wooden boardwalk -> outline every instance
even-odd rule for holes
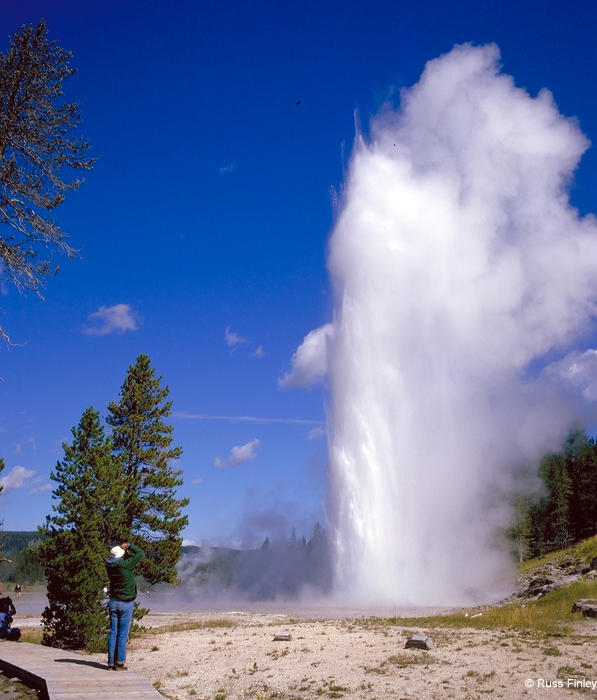
[[[148,681],[129,671],[108,671],[106,666],[88,657],[68,651],[28,643],[0,640],[0,667],[11,677],[16,676],[42,690],[48,700],[80,700],[97,698],[123,700],[153,700],[163,697]]]

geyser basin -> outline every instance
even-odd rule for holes
[[[402,93],[400,110],[384,113],[373,122],[369,141],[358,136],[350,166],[342,206],[330,243],[329,266],[335,294],[334,323],[307,337],[311,349],[316,339],[326,349],[330,394],[329,434],[332,493],[331,516],[336,555],[337,586],[349,599],[412,605],[448,605],[486,601],[507,593],[511,567],[500,532],[508,522],[514,472],[532,464],[547,450],[557,448],[579,413],[561,381],[565,360],[546,368],[546,356],[563,358],[569,347],[590,332],[597,299],[597,228],[593,217],[581,219],[569,203],[566,188],[588,142],[574,121],[560,115],[548,90],[533,98],[499,71],[497,46],[474,47],[466,45],[428,63],[418,84]]]

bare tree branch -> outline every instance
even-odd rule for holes
[[[23,26],[14,34],[6,54],[0,54],[0,224],[6,224],[0,230],[0,282],[7,277],[21,293],[31,288],[41,299],[46,275],[55,274],[59,268],[53,261],[53,252],[61,253],[70,258],[79,254],[67,241],[67,235],[51,217],[50,212],[63,202],[68,191],[77,189],[84,180],[79,177],[72,179],[71,170],[91,170],[96,159],[87,157],[89,142],[74,135],[80,120],[78,103],[61,103],[64,80],[77,71],[70,64],[73,54],[62,49],[57,42],[48,40],[46,23],[42,19],[37,27]],[[7,333],[0,324],[0,338],[10,343]]]

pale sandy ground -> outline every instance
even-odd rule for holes
[[[149,614],[142,622],[156,632],[130,641],[127,662],[130,669],[154,683],[166,697],[180,699],[230,700],[240,698],[272,699],[321,698],[402,698],[411,700],[433,698],[557,698],[576,697],[597,698],[597,691],[580,685],[572,688],[574,681],[597,682],[597,621],[580,618],[573,635],[546,638],[505,631],[483,631],[471,629],[420,629],[372,622],[366,618],[338,619],[338,610],[322,615],[319,610],[308,614],[328,619],[304,619],[304,615],[279,612],[196,612]],[[26,593],[17,604],[16,626],[40,626],[41,596]],[[403,648],[406,641],[413,633],[426,631],[438,646],[430,651]],[[186,623],[205,625],[190,631],[158,631],[162,627]],[[291,642],[273,642],[274,634],[291,633]],[[104,663],[105,655],[92,655]],[[229,621],[232,626],[222,626],[222,621]],[[534,682],[528,689],[525,681]]]
[[[537,638],[504,631],[487,632],[470,629],[425,629],[438,646],[430,651],[403,648],[409,636],[422,630],[352,619],[338,620],[303,620],[280,614],[248,613],[185,613],[149,615],[143,622],[154,627],[192,621],[212,625],[201,629],[153,634],[130,641],[127,661],[129,669],[149,679],[166,697],[179,699],[288,698],[425,698],[540,698],[597,697],[596,690],[566,687],[569,679],[597,683],[597,622],[585,620],[579,622],[575,634],[564,637]],[[274,634],[291,633],[291,642],[273,642]],[[235,627],[221,627],[212,621],[231,620]],[[534,686],[527,689],[528,678]],[[103,661],[103,655],[93,655]]]

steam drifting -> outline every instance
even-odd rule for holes
[[[499,48],[464,46],[428,63],[418,84],[402,93],[400,110],[383,113],[372,124],[370,142],[358,137],[348,173],[342,208],[330,241],[329,266],[335,294],[334,323],[310,335],[295,355],[292,372],[280,381],[288,386],[319,378],[327,367],[330,395],[329,432],[333,530],[337,585],[347,596],[373,603],[450,604],[488,600],[506,592],[509,566],[498,532],[506,522],[508,498],[516,472],[558,445],[578,416],[578,404],[562,384],[576,356],[566,355],[572,343],[588,335],[597,304],[597,227],[594,217],[581,218],[568,202],[567,185],[588,143],[575,122],[560,115],[547,89],[533,98],[498,71]],[[582,355],[584,374],[593,366],[591,353]],[[583,388],[592,385],[583,373]]]

